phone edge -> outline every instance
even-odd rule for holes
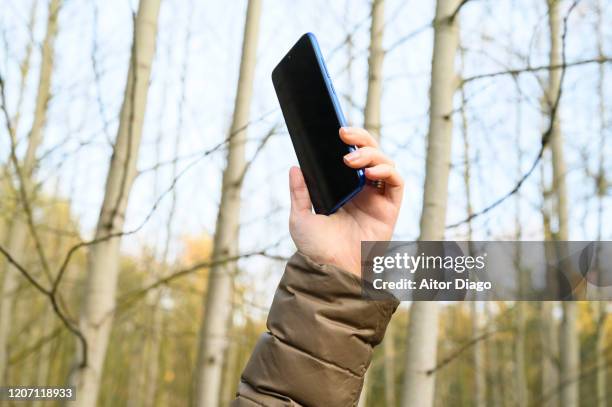
[[[329,93],[331,97],[333,105],[340,122],[341,127],[347,126],[346,120],[340,105],[340,103],[323,57],[316,37],[311,31],[305,34],[313,46],[317,60]],[[356,169],[358,180],[358,186],[346,196],[325,215],[330,215],[336,212],[345,204],[362,190],[365,185],[365,174],[363,169]],[[357,150],[356,146],[348,145],[347,146],[348,151],[351,152]]]

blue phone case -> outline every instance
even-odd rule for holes
[[[316,57],[333,104],[336,113],[342,127],[346,126],[347,124],[329,74],[315,35],[310,32],[305,34],[310,41],[315,51]],[[333,214],[363,189],[366,180],[364,170],[360,169],[356,170],[359,179],[358,186],[338,203],[330,212],[329,214]],[[356,150],[356,146],[347,146],[348,153]]]

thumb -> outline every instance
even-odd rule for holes
[[[310,213],[311,211],[312,205],[306,185],[301,169],[295,166],[290,169],[289,176],[291,203],[291,215],[303,214],[305,212]]]

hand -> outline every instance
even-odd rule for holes
[[[381,181],[385,183],[384,191],[366,183],[361,192],[341,208],[338,212],[329,216],[313,214],[310,197],[301,170],[297,167],[292,167],[289,174],[291,198],[290,227],[291,236],[299,251],[318,263],[333,265],[360,277],[361,241],[382,241],[391,239],[399,211],[403,194],[403,181],[392,161],[381,152],[375,139],[365,129],[345,127],[340,129],[340,137],[347,145],[356,145],[358,149],[344,157],[345,164],[354,169],[365,168],[366,179],[373,181]]]

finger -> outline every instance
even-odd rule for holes
[[[291,167],[289,174],[291,203],[291,214],[297,214],[310,213],[311,211],[312,205],[306,185],[302,172],[298,167]]]
[[[385,195],[389,197],[394,203],[398,205],[401,203],[403,195],[403,180],[396,168],[388,164],[379,164],[379,165],[365,169],[365,174],[367,178],[373,181],[383,181],[385,186],[384,191]]]
[[[386,185],[393,187],[403,187],[403,180],[396,168],[388,164],[384,163],[372,167],[366,168],[365,171],[366,178],[367,178],[373,181],[384,181]]]
[[[384,163],[394,166],[393,162],[390,158],[383,154],[381,150],[373,147],[362,147],[344,156],[344,161],[349,167],[356,168],[372,167]]]
[[[362,128],[352,127],[341,127],[339,133],[341,138],[346,144],[353,145],[360,147],[370,146],[371,147],[378,147],[378,144],[376,140],[369,132]]]

